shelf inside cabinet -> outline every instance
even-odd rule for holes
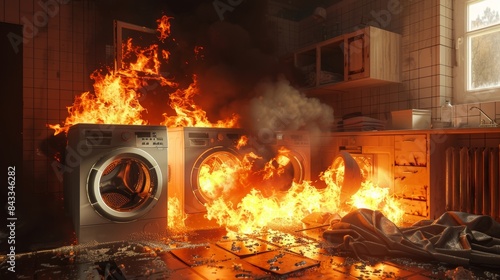
[[[319,46],[320,64],[319,78],[318,85],[332,84],[342,82],[345,80],[344,71],[344,41],[341,39]]]
[[[323,93],[345,91],[355,88],[400,83],[401,79],[400,54],[401,42],[401,35],[375,27],[369,26],[362,29],[317,43],[294,53],[295,65],[304,75],[302,88],[312,93]]]
[[[295,66],[301,73],[304,79],[300,83],[301,86],[305,88],[315,87],[317,84],[317,79],[316,75],[317,69],[317,56],[318,56],[316,46],[308,49],[295,53],[294,57],[295,61]]]

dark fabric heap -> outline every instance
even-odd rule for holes
[[[366,209],[359,209],[344,216],[339,222],[332,224],[330,228],[323,233],[325,240],[336,245],[338,249],[353,252],[358,256],[395,257],[406,257],[421,260],[442,262],[454,265],[472,265],[479,266],[500,267],[500,223],[496,222],[492,217],[461,212],[446,212],[436,220],[423,220],[409,227],[398,227],[388,219],[380,212]]]

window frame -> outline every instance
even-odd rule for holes
[[[470,75],[468,73],[470,67],[469,64],[469,38],[481,34],[490,32],[495,29],[500,30],[500,24],[492,27],[482,28],[468,32],[467,30],[468,20],[467,16],[468,10],[467,8],[469,3],[478,2],[482,0],[455,0],[454,15],[454,35],[455,49],[455,65],[454,69],[455,73],[454,78],[454,89],[453,100],[455,104],[462,104],[500,101],[500,87],[470,90],[468,88]]]

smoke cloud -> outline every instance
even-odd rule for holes
[[[307,97],[297,89],[290,85],[289,81],[283,78],[279,78],[278,80],[273,82],[269,81],[258,84],[255,90],[259,94],[250,101],[250,115],[252,119],[252,124],[254,132],[258,133],[263,130],[279,131],[280,130],[299,130],[320,131],[329,130],[334,120],[334,112],[332,107],[322,103],[318,99]]]

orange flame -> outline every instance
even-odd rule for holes
[[[169,127],[225,127],[229,128],[238,126],[239,116],[235,114],[230,118],[223,120],[219,120],[215,123],[211,123],[208,119],[206,112],[194,103],[194,97],[199,94],[199,90],[196,75],[193,76],[193,81],[187,89],[179,89],[170,95],[170,105],[177,115],[173,116],[168,116],[164,112],[165,121],[161,123]]]
[[[401,206],[401,204],[397,198],[390,195],[389,189],[377,186],[369,181],[364,181],[359,191],[351,197],[351,201],[353,206],[357,208],[366,208],[374,210],[379,210],[390,220],[397,225],[403,223],[403,217],[405,213]]]
[[[238,150],[247,145],[249,140],[247,136],[246,135],[242,135],[244,136],[241,136],[239,140],[238,139],[236,147]]]
[[[284,147],[280,147],[276,156],[265,164],[264,168],[262,171],[264,175],[263,176],[263,180],[267,180],[275,176],[279,176],[283,174],[285,172],[285,168],[289,163],[290,165],[290,157],[289,159],[290,150],[289,150]]]
[[[158,26],[157,29],[157,31],[161,34],[157,37],[159,37],[160,41],[164,42],[163,41],[170,36],[171,30],[171,26],[170,19],[173,19],[173,17],[169,17],[165,15],[164,14],[161,18],[156,21]]]
[[[168,228],[180,231],[184,230],[184,217],[182,213],[182,207],[180,202],[178,198],[174,197],[169,197],[168,200],[168,214],[167,218]]]
[[[68,130],[70,126],[79,123],[117,124],[131,124],[142,125],[148,123],[141,118],[141,113],[145,110],[138,101],[139,95],[135,90],[140,86],[138,80],[109,74],[103,75],[96,70],[91,77],[95,81],[94,86],[95,94],[88,92],[83,93],[75,98],[74,104],[68,108],[69,115],[64,122],[63,126],[58,124],[54,125],[49,125],[50,128],[55,130],[55,135]]]
[[[242,233],[251,233],[273,225],[286,225],[290,226],[297,225],[307,216],[313,213],[336,213],[343,216],[353,208],[367,208],[380,211],[396,224],[402,224],[404,211],[396,198],[390,195],[389,189],[376,186],[369,181],[365,181],[357,193],[346,203],[340,201],[341,186],[337,184],[337,177],[340,167],[332,165],[320,175],[320,179],[326,183],[326,188],[318,189],[309,180],[301,183],[292,183],[292,187],[285,192],[278,193],[276,192],[269,196],[264,195],[260,190],[253,188],[239,202],[229,201],[225,197],[220,197],[207,203],[207,218],[215,220],[219,225],[234,229]],[[271,161],[280,161],[278,158],[286,154],[286,149],[283,149],[281,154]],[[252,177],[263,171],[251,173]],[[233,176],[237,176],[242,173],[234,173]],[[250,168],[249,164],[244,168]],[[265,169],[270,167],[266,165]]]
[[[149,75],[159,82],[161,86],[177,87],[177,84],[159,75],[160,63],[158,56],[158,45],[153,45],[144,48],[133,46],[132,39],[128,39],[122,46],[123,54],[123,68],[118,73],[110,74],[103,74],[97,70],[92,73],[91,77],[94,81],[94,93],[86,92],[76,97],[72,106],[67,107],[69,116],[65,120],[63,125],[57,124],[47,126],[54,130],[56,135],[62,132],[67,132],[69,127],[77,123],[120,124],[143,125],[148,123],[143,119],[141,115],[146,109],[142,107],[139,101],[141,96],[140,91],[148,82],[140,76],[139,72]],[[162,36],[167,36],[170,34],[169,29],[168,17],[163,17],[161,23],[163,25],[168,26],[168,28],[163,29]]]
[[[161,42],[165,42],[163,41],[170,36],[171,30],[171,26],[170,19],[173,19],[173,17],[169,17],[165,15],[156,21],[158,25],[157,31],[161,34],[158,37]],[[167,60],[168,61],[170,54],[167,50],[163,50],[161,51],[163,59]]]

